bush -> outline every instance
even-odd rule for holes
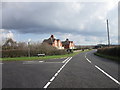
[[[120,46],[113,46],[109,47],[106,47],[98,49],[97,52],[98,53],[111,56],[115,56],[120,57],[120,52],[119,54],[120,50]]]
[[[43,44],[37,43],[35,43],[28,46],[26,46],[23,48],[19,47],[16,49],[2,50],[2,57],[21,57],[28,56],[28,51],[30,48],[30,56],[36,56],[38,53],[43,54],[43,53],[47,55],[63,55],[68,53],[64,50],[59,50],[56,48],[52,46],[47,44],[48,43],[41,43]]]

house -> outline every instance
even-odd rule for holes
[[[60,39],[55,39],[54,35],[50,35],[52,36],[48,39],[46,39],[42,42],[44,43],[48,43],[48,44],[53,46],[54,47],[58,48],[59,49],[64,49],[64,47],[63,47],[61,42]]]
[[[62,42],[62,46],[66,49],[74,49],[75,47],[74,43],[72,42],[74,41],[69,41],[69,39],[65,39],[67,40]]]
[[[44,43],[48,43],[48,44],[53,46],[59,49],[74,49],[75,47],[75,46],[73,42],[74,41],[69,41],[69,39],[66,39],[66,41],[62,41],[61,43],[60,39],[56,39],[55,40],[54,35],[50,35],[52,36],[48,39],[46,39],[42,42]]]
[[[2,47],[5,48],[9,48],[13,49],[17,46],[17,42],[10,38],[9,38]]]

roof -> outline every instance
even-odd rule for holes
[[[50,39],[46,39],[42,42],[45,42],[51,44],[57,39],[53,39],[49,38]]]
[[[5,43],[3,46],[9,46],[9,44],[10,42],[12,46],[13,45],[18,44],[14,41],[12,40],[14,39],[9,38]]]
[[[43,44],[45,42],[46,43],[53,44],[56,39],[55,39],[53,35],[50,35],[52,36],[48,39],[44,39]]]
[[[70,45],[68,44],[73,43],[73,41],[69,41],[69,39],[66,39],[66,41],[63,41],[62,44],[65,45]]]

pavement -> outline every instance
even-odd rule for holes
[[[2,88],[116,88],[118,89],[120,85],[119,77],[117,76],[120,76],[118,71],[119,64],[111,60],[105,59],[94,55],[94,52],[96,52],[96,50],[91,50],[93,51],[85,52],[84,52],[72,57],[58,59],[48,60],[29,61],[4,61],[2,65]]]

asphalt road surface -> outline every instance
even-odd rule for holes
[[[2,62],[2,87],[5,88],[118,88],[120,85],[119,79],[118,76],[120,76],[118,72],[118,70],[119,64],[110,60],[99,57],[94,55],[95,50],[87,52],[84,52],[79,54],[73,57],[71,57],[60,59],[48,60],[30,61],[20,61]]]

